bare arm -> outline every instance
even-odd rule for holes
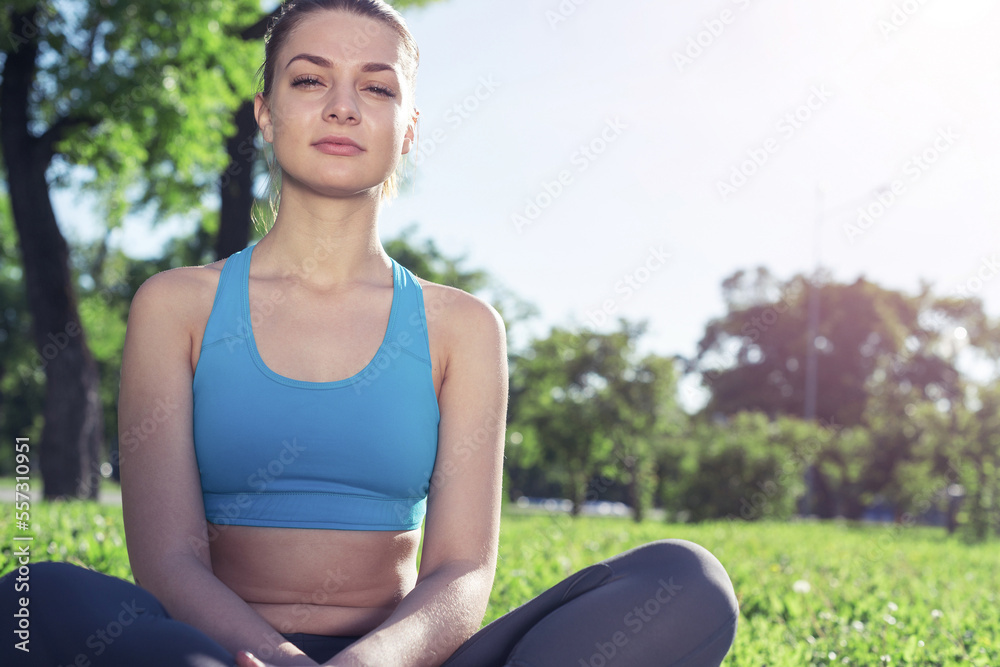
[[[481,626],[494,580],[499,534],[503,451],[508,385],[505,329],[499,315],[488,304],[464,294],[447,309],[442,330],[453,333],[448,336],[448,355],[439,400],[440,416],[438,453],[430,486],[420,567],[416,585],[385,622],[324,664],[345,667],[365,666],[438,667]]]
[[[190,295],[200,284],[190,271],[202,269],[185,268],[167,271],[151,277],[139,288],[131,304],[122,361],[119,400],[120,465],[124,523],[129,559],[136,582],[160,599],[172,617],[201,629],[233,654],[244,648],[276,665],[316,665],[303,652],[290,643],[213,573],[198,469],[193,446]]]

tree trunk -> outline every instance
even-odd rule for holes
[[[812,511],[818,518],[825,519],[830,519],[835,517],[835,499],[827,479],[820,470],[818,466],[813,466],[814,479],[814,484],[813,488],[815,493]]]
[[[225,258],[246,247],[249,240],[252,207],[254,202],[253,183],[253,170],[256,154],[254,142],[257,127],[253,112],[254,106],[251,100],[242,104],[234,115],[237,132],[227,140],[227,151],[230,161],[220,178],[220,197],[221,201],[219,227],[215,250],[217,259]]]
[[[588,475],[581,470],[570,472],[571,482],[572,507],[570,512],[572,516],[579,516],[586,498],[586,491],[588,479]]]
[[[46,499],[61,497],[96,498],[99,486],[99,453],[104,434],[103,417],[99,398],[97,366],[89,351],[79,318],[69,263],[69,248],[58,227],[49,195],[46,173],[62,131],[76,122],[66,119],[56,122],[41,138],[30,134],[28,101],[34,78],[38,52],[37,31],[10,40],[0,87],[0,147],[6,167],[13,217],[18,236],[34,341],[46,376],[46,387],[43,430],[36,450]],[[34,26],[37,7],[23,14],[12,12],[11,26]]]
[[[243,103],[234,114],[236,133],[227,140],[227,151],[230,161],[220,178],[220,217],[215,249],[217,259],[225,258],[246,247],[249,241],[252,209],[254,201],[253,184],[253,168],[256,157],[255,138],[257,127],[254,115],[254,104],[251,99]],[[240,35],[245,42],[263,39],[268,25],[282,10],[278,7],[266,16],[261,17],[252,25],[241,31]]]
[[[636,523],[640,523],[644,520],[646,511],[646,486],[649,481],[649,472],[646,468],[647,464],[645,461],[639,461],[632,457],[627,457],[632,459],[634,463],[625,465],[628,477],[627,491],[629,502],[633,510],[633,519]]]

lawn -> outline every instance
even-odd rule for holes
[[[624,519],[589,517],[572,520],[565,516],[508,514],[504,516],[497,576],[485,622],[500,616],[580,568],[641,543],[667,537],[690,539],[710,549],[726,566],[737,590],[742,612],[735,646],[724,664],[730,667],[773,665],[1000,665],[1000,548],[996,543],[968,545],[936,528],[816,523],[777,524],[736,522],[693,525],[672,525],[652,521],[637,525]],[[33,560],[69,560],[130,580],[120,506],[85,502],[55,504],[36,501],[32,503]],[[13,520],[3,523],[0,574],[12,570]]]

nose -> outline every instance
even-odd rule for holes
[[[335,120],[341,123],[356,123],[360,121],[360,111],[355,92],[352,86],[340,84],[331,86],[328,92],[328,99],[324,111],[324,119]]]

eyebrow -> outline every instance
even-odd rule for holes
[[[297,60],[305,60],[321,67],[328,68],[334,67],[333,62],[326,58],[321,56],[305,53],[301,53],[291,58],[286,65],[286,69]],[[389,71],[395,73],[394,67],[386,63],[376,62],[369,62],[362,65],[361,72],[370,73],[384,71]]]

